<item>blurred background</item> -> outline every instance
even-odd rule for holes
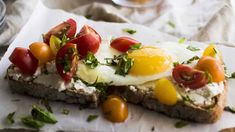
[[[160,31],[180,38],[185,36],[188,40],[203,41],[211,41],[215,42],[228,43],[233,46],[235,41],[235,26],[234,22],[235,18],[234,14],[235,8],[234,4],[235,0],[112,0],[41,0],[48,8],[62,9],[66,11],[85,16],[86,17],[97,21],[118,22],[125,23],[123,22],[140,24],[151,28],[151,29]],[[27,21],[33,11],[39,0],[3,0],[6,5],[5,17],[4,22],[0,22],[2,28],[0,28],[0,53],[3,54],[7,47]],[[0,17],[4,17],[4,10],[0,9],[1,13]],[[133,5],[122,1],[135,2]]]

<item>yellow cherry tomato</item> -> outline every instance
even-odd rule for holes
[[[219,61],[216,59],[210,56],[204,56],[202,57],[201,57],[196,66],[196,68],[200,70],[209,72],[212,78],[212,81],[215,82],[219,82],[224,81],[225,78],[224,73],[224,69],[220,62],[221,61]]]
[[[154,90],[154,95],[157,100],[161,103],[167,105],[172,105],[176,104],[178,99],[177,96],[177,92],[175,87],[173,83],[166,78],[162,78],[156,81],[156,86]]]
[[[41,62],[39,63],[45,63],[54,59],[54,56],[50,48],[46,43],[40,42],[36,42],[32,43],[29,47],[29,48],[31,52],[35,57],[36,58]]]
[[[115,122],[122,122],[126,120],[128,116],[128,109],[125,101],[121,98],[115,95],[111,95],[109,96],[108,96],[107,100],[104,101],[102,105],[102,110],[105,117],[107,119],[110,121]]]
[[[222,54],[221,53],[217,48],[215,44],[212,44],[208,45],[208,47],[204,50],[203,55],[204,56],[210,56],[216,58],[218,61],[219,59],[221,63],[223,63]]]
[[[56,55],[58,51],[61,47],[61,45],[60,45],[62,41],[57,37],[53,35],[51,35],[49,42],[51,50],[52,51],[54,55]]]

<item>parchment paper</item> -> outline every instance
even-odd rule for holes
[[[7,83],[4,78],[6,70],[10,63],[8,59],[9,56],[15,47],[28,47],[29,44],[36,41],[42,41],[41,34],[47,32],[52,27],[69,18],[74,18],[77,22],[78,30],[85,24],[92,26],[101,36],[104,39],[121,36],[128,36],[128,34],[122,32],[122,28],[131,28],[137,30],[137,33],[130,36],[145,44],[150,44],[155,45],[159,41],[178,41],[178,39],[156,31],[147,28],[139,25],[98,22],[91,21],[81,16],[77,16],[60,10],[52,10],[48,9],[39,2],[30,19],[10,46],[8,50],[0,62],[0,122],[1,120],[0,128],[8,128],[6,127],[17,128],[24,127],[20,122],[20,118],[30,114],[31,106],[40,100],[35,98],[11,93]],[[201,124],[191,123],[186,127],[179,129],[175,128],[173,124],[179,120],[169,118],[161,114],[147,110],[141,107],[128,104],[129,110],[129,118],[123,123],[112,123],[104,119],[99,108],[94,110],[88,109],[80,110],[76,104],[72,105],[59,102],[50,102],[55,115],[58,119],[58,123],[54,125],[47,125],[41,129],[43,130],[50,131],[60,130],[75,131],[118,131],[122,132],[127,131],[131,131],[135,132],[140,131],[146,132],[151,130],[153,126],[155,131],[167,132],[170,131],[200,132],[204,131],[206,132],[217,131],[223,128],[235,126],[235,115],[224,111],[222,118],[214,124]],[[225,63],[227,67],[230,71],[235,71],[235,59],[232,58],[235,56],[235,48],[219,45],[224,57]],[[232,98],[235,97],[235,80],[229,80],[229,87],[228,104],[235,106],[235,100]],[[11,126],[5,124],[4,120],[8,113],[16,111],[15,119],[16,123]],[[96,114],[100,116],[95,120],[89,123],[85,121],[90,114]],[[69,115],[62,114],[63,108],[69,109],[70,111]],[[191,43],[203,46],[204,44],[193,42]],[[20,99],[20,101],[12,101],[15,99]]]

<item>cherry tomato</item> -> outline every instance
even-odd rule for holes
[[[91,53],[95,54],[99,48],[101,42],[101,38],[100,36],[94,29],[87,25],[84,25],[83,27],[77,36],[77,37],[70,41],[70,43],[74,43],[77,44],[77,47],[79,55],[83,58],[86,56],[88,52],[93,52]]]
[[[178,64],[173,70],[173,71],[172,75],[174,79],[177,83],[182,84],[186,87],[188,87],[192,89],[197,89],[204,86],[208,83],[208,80],[206,75],[205,72],[195,69],[191,68],[191,67],[180,64]]]
[[[49,42],[51,35],[55,35],[55,36],[60,38],[60,39],[62,38],[64,34],[69,38],[71,39],[72,38],[75,36],[77,27],[76,22],[76,21],[70,18],[70,19],[67,20],[67,21],[60,24],[56,26],[46,33],[43,37],[43,41],[48,44],[49,44]]]
[[[127,37],[120,37],[115,39],[111,42],[110,46],[111,44],[111,47],[121,52],[127,52],[130,48],[132,46],[138,43],[139,43],[139,42],[131,38]]]
[[[28,49],[19,47],[16,47],[12,53],[9,58],[10,61],[20,69],[22,73],[32,75],[34,74],[38,66],[38,61]]]
[[[51,51],[52,51],[54,55],[56,55],[58,51],[61,47],[61,45],[62,41],[57,37],[53,35],[51,35],[49,44],[50,44]]]
[[[215,58],[214,58],[210,56],[203,56],[198,62],[196,66],[196,68],[200,70],[209,72],[212,78],[212,81],[215,82],[219,82],[224,81],[225,77],[224,74],[224,70],[223,66],[222,66],[220,61]]]
[[[50,47],[45,43],[41,42],[35,42],[31,44],[30,44],[29,48],[31,52],[35,57],[36,58],[41,62],[39,63],[43,63],[42,64],[50,61],[53,60],[54,56],[52,52]]]
[[[77,52],[76,44],[68,43],[65,45],[60,49],[59,50],[56,56],[56,67],[59,74],[63,79],[66,83],[67,82],[71,81],[71,79],[76,72],[77,68],[78,59]]]
[[[108,96],[107,100],[103,102],[102,106],[102,110],[104,114],[105,117],[109,120],[113,122],[122,122],[126,120],[128,116],[128,109],[126,104],[124,100],[121,98],[115,95],[112,95]]]

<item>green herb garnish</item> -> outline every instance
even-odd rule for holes
[[[87,19],[91,19],[92,17],[93,16],[88,14],[85,16]]]
[[[69,40],[69,39],[66,34],[63,34],[60,44],[60,47],[63,47]]]
[[[235,72],[233,72],[229,78],[235,78]]]
[[[196,47],[191,46],[187,46],[186,48],[191,51],[199,51],[200,49]]]
[[[130,34],[134,34],[138,31],[128,28],[123,29],[123,32],[126,32]]]
[[[70,111],[69,110],[64,108],[62,112],[63,114],[68,115]]]
[[[21,122],[27,126],[34,128],[38,128],[36,129],[43,127],[44,125],[44,123],[40,121],[36,120],[31,116],[29,116],[21,118]]]
[[[132,45],[129,50],[136,50],[141,48],[141,43],[137,43],[137,44]]]
[[[201,58],[197,56],[193,56],[193,57],[186,61],[182,62],[182,64],[189,64],[196,60],[199,60]]]
[[[188,122],[184,121],[181,120],[181,121],[176,122],[175,125],[176,128],[182,128],[188,125]]]
[[[99,62],[92,52],[88,52],[88,53],[85,59],[83,60],[84,64],[86,64],[89,68],[93,69],[97,67],[99,63]]]
[[[205,75],[208,81],[208,83],[212,83],[212,78],[211,74],[207,71],[205,71]]]
[[[181,44],[185,43],[186,39],[187,38],[180,38],[178,42],[180,44]]]
[[[89,115],[87,118],[87,122],[90,122],[98,118],[98,115]]]
[[[48,99],[43,99],[39,101],[41,102],[40,103],[45,106],[45,107],[49,112],[53,113],[53,111],[49,103]]]
[[[235,113],[235,107],[229,106],[227,106],[223,109],[226,111],[233,113]]]
[[[58,122],[57,121],[53,114],[49,112],[46,111],[38,106],[34,105],[33,104],[33,108],[31,112],[32,116],[35,120],[38,120],[43,122],[50,123],[54,124]]]
[[[13,113],[9,113],[6,118],[6,120],[8,124],[13,124],[15,122],[14,119],[15,112],[11,112]]]
[[[176,27],[174,23],[170,21],[169,20],[167,24],[171,27],[174,28]]]
[[[176,67],[179,63],[180,62],[173,62],[173,66]]]

